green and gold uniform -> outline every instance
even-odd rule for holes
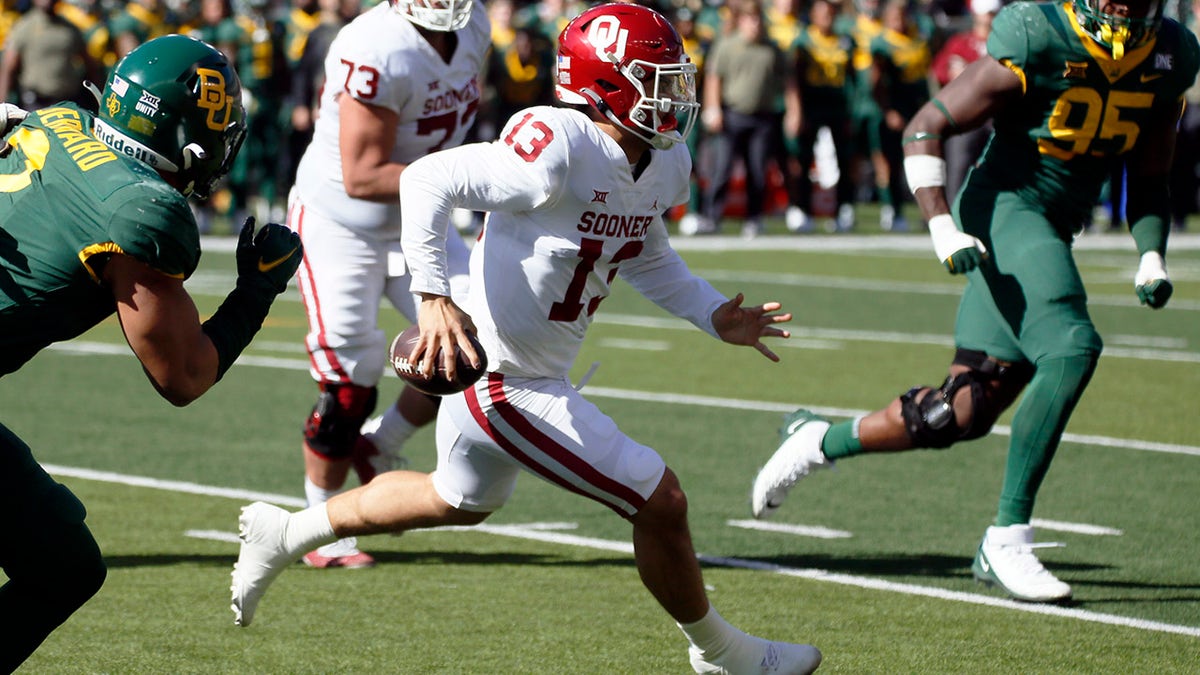
[[[244,146],[236,158],[229,174],[232,202],[226,210],[236,212],[249,206],[251,199],[260,197],[269,205],[275,204],[285,187],[278,184],[281,177],[277,167],[282,140],[281,115],[286,88],[289,84],[284,47],[284,25],[273,18],[256,12],[235,16],[235,22],[241,34],[237,51],[237,67],[246,96],[248,132]]]
[[[76,337],[116,312],[113,295],[100,281],[105,260],[114,253],[125,253],[169,275],[187,279],[195,269],[200,255],[198,231],[184,197],[139,160],[119,154],[92,134],[93,115],[73,105],[65,104],[34,111],[8,138],[0,164],[0,375],[13,372],[51,343]],[[0,563],[10,579],[0,591],[5,608],[21,607],[22,615],[8,617],[0,645],[0,672],[10,672],[58,625],[100,588],[107,573],[98,546],[84,522],[87,511],[81,502],[37,463],[27,443],[0,424],[0,509],[6,515],[0,523],[0,537],[11,544],[0,551]]]
[[[1196,78],[1200,57],[1196,37],[1173,21],[1165,18],[1155,36],[1117,59],[1083,32],[1070,4],[1020,2],[1005,7],[996,17],[987,45],[989,54],[1015,72],[1025,85],[1021,102],[994,120],[995,131],[980,163],[971,171],[953,209],[961,228],[985,243],[990,261],[969,273],[956,322],[956,344],[960,348],[985,352],[998,360],[1034,365],[1034,374],[1013,419],[1012,440],[996,525],[1029,522],[1035,495],[1072,412],[1089,381],[1103,345],[1088,313],[1085,289],[1071,253],[1071,240],[1084,224],[1108,175],[1110,162],[1137,147],[1145,126],[1166,108],[1173,108]],[[1163,198],[1161,218],[1164,229],[1170,202]],[[1157,245],[1165,249],[1165,232]]]
[[[797,140],[799,167],[795,200],[797,205],[806,212],[812,212],[812,182],[810,173],[815,157],[815,146],[819,129],[824,127],[829,129],[834,145],[839,173],[837,189],[837,205],[850,204],[854,199],[855,180],[852,164],[850,102],[851,80],[854,76],[852,63],[853,41],[847,36],[836,33],[827,35],[810,26],[801,33],[795,43],[796,65],[795,74],[798,80],[803,112],[803,127]]]
[[[121,11],[114,13],[109,23],[109,32],[113,39],[127,33],[134,36],[139,45],[151,39],[172,33],[173,28],[166,13],[162,10],[157,11],[135,2],[128,2]]]
[[[873,38],[870,44],[870,53],[875,62],[884,64],[882,77],[885,81],[887,109],[896,110],[908,121],[930,97],[928,75],[932,56],[928,41],[914,23],[911,30],[907,34],[886,29]]]
[[[169,275],[187,279],[195,269],[200,255],[198,230],[185,198],[145,164],[116,152],[92,136],[93,114],[67,104],[37,111],[6,138],[11,150],[0,159],[0,319],[0,376],[14,371],[47,345],[78,336],[115,312],[112,294],[99,283],[103,261],[112,253],[126,253]]]
[[[813,27],[809,27],[799,34],[794,47],[797,57],[797,72],[806,122],[818,127],[836,124],[844,126],[849,110],[850,78],[854,77],[851,61],[853,46],[852,39],[839,34],[825,35]]]
[[[835,23],[835,32],[850,37],[854,44],[851,59],[852,73],[850,83],[851,120],[856,153],[867,156],[880,150],[879,127],[882,122],[882,113],[874,98],[871,85],[872,58],[870,52],[870,42],[884,30],[878,18],[862,13],[850,15],[842,15]]]
[[[896,222],[903,222],[902,210],[907,194],[903,180],[903,153],[900,130],[892,128],[886,123],[890,112],[895,111],[907,123],[922,105],[929,100],[929,68],[932,58],[926,34],[916,20],[907,22],[907,30],[901,32],[886,28],[870,42],[870,53],[879,73],[879,81],[874,92],[882,116],[878,132],[879,148],[889,168],[886,176],[875,175],[879,201],[890,208],[895,220],[890,223],[881,217],[881,225],[886,229],[896,226]]]

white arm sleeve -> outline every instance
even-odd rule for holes
[[[455,207],[478,211],[497,211],[514,212],[530,210],[552,200],[562,188],[566,168],[553,161],[531,163],[521,161],[510,148],[498,142],[471,144],[430,154],[409,165],[400,176],[400,193],[402,229],[401,245],[412,276],[411,292],[450,296],[450,288],[447,271],[446,244],[451,210]]]
[[[708,282],[692,273],[685,262],[669,244],[665,225],[660,217],[656,217],[655,222],[650,228],[642,254],[622,264],[618,274],[640,293],[660,307],[676,316],[687,320],[713,337],[719,338],[712,324],[712,315],[717,307],[728,300]]]

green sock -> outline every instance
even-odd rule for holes
[[[892,192],[890,186],[886,185],[877,186],[877,192],[880,205],[892,205]]]
[[[859,419],[834,424],[827,430],[822,442],[822,451],[828,459],[834,460],[859,454],[864,452],[862,444],[858,436],[858,427]]]

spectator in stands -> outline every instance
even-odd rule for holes
[[[108,13],[98,0],[66,0],[57,6],[58,12],[82,32],[89,56],[106,72],[115,64],[116,59],[108,24]]]
[[[906,231],[908,226],[902,210],[908,194],[903,172],[902,130],[917,110],[930,99],[928,73],[931,57],[927,35],[911,12],[909,0],[888,0],[880,14],[884,31],[871,41],[871,53],[873,62],[872,91],[883,116],[879,135],[882,153],[886,163],[881,174],[876,174],[876,185],[881,201],[880,228],[886,231]]]
[[[247,139],[230,172],[230,186],[233,192],[232,204],[228,208],[235,222],[239,221],[243,212],[254,213],[262,220],[278,220],[283,218],[283,172],[279,171],[280,147],[283,139],[281,117],[283,99],[290,83],[284,50],[285,26],[269,12],[268,0],[247,0],[244,8],[234,16],[241,31],[237,55],[237,67],[242,80],[248,127]]]
[[[685,5],[676,9],[671,16],[674,27],[682,39],[685,52],[691,63],[696,65],[698,73],[703,73],[707,54],[712,42],[702,34],[695,11]],[[688,202],[681,210],[685,213],[698,214],[700,207],[701,185],[696,158],[700,158],[700,149],[704,139],[703,125],[697,124],[691,126],[685,141],[694,159],[691,174],[691,188]],[[703,78],[697,78],[697,99],[703,101]]]
[[[324,61],[330,45],[340,29],[361,12],[361,0],[319,0],[318,24],[310,31],[306,39],[300,59],[291,69],[289,74],[291,79],[287,101],[291,114],[291,127],[296,132],[307,130],[307,136],[311,142],[312,132],[318,112],[319,97],[325,81]]]
[[[27,110],[37,109],[62,101],[70,101],[94,110],[96,98],[83,87],[83,81],[103,81],[103,73],[98,64],[89,56],[82,32],[72,23],[56,12],[57,0],[33,0],[27,12],[18,19],[7,39],[3,56],[0,60],[0,101],[6,100],[14,92],[21,107]]]
[[[233,62],[236,62],[240,31],[234,19],[231,0],[201,0],[199,12],[194,25],[187,31],[187,35],[206,42],[215,47]]]
[[[169,22],[162,0],[131,0],[120,10],[113,14],[109,26],[117,59],[122,57],[134,48],[150,39],[171,33],[177,28]]]
[[[782,145],[782,132],[797,135],[800,119],[799,93],[788,54],[766,36],[763,24],[763,10],[760,0],[738,0],[731,5],[733,29],[730,34],[717,40],[706,62],[704,81],[704,100],[701,118],[707,132],[712,134],[707,182],[702,194],[700,214],[688,214],[680,224],[681,234],[717,233],[725,207],[735,162],[740,161],[745,169],[746,215],[742,230],[743,236],[752,237],[762,232],[768,163]]]
[[[879,134],[882,123],[882,114],[873,95],[871,83],[872,72],[871,41],[882,32],[883,28],[879,18],[880,6],[878,0],[854,0],[854,14],[843,14],[835,24],[835,32],[851,36],[854,42],[854,49],[852,57],[853,75],[850,92],[850,107],[853,179],[857,190],[856,201],[873,201],[877,196],[874,192],[875,175],[886,173],[886,163],[881,152]]]
[[[765,26],[768,37],[782,49],[786,51],[791,49],[804,27],[800,17],[800,2],[796,0],[772,0],[765,10]]]
[[[281,150],[282,160],[286,170],[278,181],[280,186],[289,186],[293,184],[298,163],[305,149],[311,140],[312,125],[297,127],[290,96],[291,75],[299,66],[309,35],[321,22],[319,0],[291,0],[291,7],[283,21],[284,29],[284,44],[285,87],[279,120],[282,128],[283,140]]]
[[[1186,105],[1179,127],[1174,161],[1171,176],[1172,212],[1172,228],[1181,231],[1186,229],[1186,218],[1197,211],[1197,197],[1200,190],[1200,179],[1197,174],[1200,161],[1200,79],[1185,92]],[[1200,35],[1200,0],[1192,0],[1189,13],[1185,20],[1181,21],[1193,33]]]
[[[488,127],[492,136],[488,138],[480,136],[480,140],[492,140],[513,114],[522,109],[538,105],[548,105],[554,102],[554,79],[553,45],[547,43],[538,31],[530,27],[521,26],[514,28],[511,41],[503,47],[494,44],[488,58],[482,115],[478,123]]]
[[[853,44],[851,37],[834,33],[834,24],[838,9],[834,0],[815,0],[810,10],[809,25],[798,37],[795,52],[796,63],[794,71],[799,84],[802,118],[797,144],[798,157],[796,186],[786,218],[786,227],[793,232],[804,232],[814,228],[811,221],[813,182],[811,177],[818,133],[821,128],[828,128],[834,143],[839,177],[836,190],[837,208],[836,231],[849,231],[854,225],[854,180],[851,158],[849,82]]]

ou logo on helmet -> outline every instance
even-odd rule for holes
[[[595,48],[597,56],[601,59],[618,63],[624,59],[629,30],[620,27],[620,20],[613,16],[602,16],[595,19],[589,27],[588,37],[590,42]]]

